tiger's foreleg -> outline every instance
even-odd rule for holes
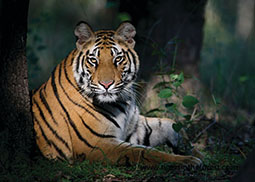
[[[190,143],[186,138],[182,135],[178,133],[173,130],[172,126],[175,122],[174,121],[167,118],[155,118],[145,117],[140,115],[139,117],[138,126],[130,135],[129,142],[135,144],[140,144],[153,147],[157,146],[161,144],[166,144],[171,147],[173,148],[173,152],[179,154],[184,154],[180,151],[181,147],[187,148]],[[194,149],[190,149],[190,152],[195,156],[201,159],[203,159],[203,154],[199,152],[196,148],[192,148]],[[185,134],[184,131],[183,131],[179,133]],[[187,146],[183,146],[183,145],[187,145]]]
[[[146,147],[141,145],[135,145],[115,139],[110,139],[112,140],[103,140],[99,142],[97,146],[98,148],[94,150],[87,156],[90,161],[95,161],[101,160],[99,161],[104,161],[104,159],[108,160],[112,163],[123,164],[134,164],[141,163],[152,166],[156,165],[162,162],[168,162],[186,165],[191,165],[195,166],[201,164],[201,160],[195,157],[191,156],[186,156],[170,154],[164,153],[150,147]]]

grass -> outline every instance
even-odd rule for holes
[[[38,156],[29,163],[19,163],[12,167],[12,170],[0,168],[0,181],[33,181],[37,182],[46,181],[77,182],[88,181],[174,181],[178,182],[185,181],[229,181],[236,174],[247,155],[255,145],[254,141],[253,134],[249,136],[250,140],[243,140],[242,136],[247,134],[246,125],[231,126],[227,123],[217,123],[201,138],[205,138],[205,148],[201,151],[205,156],[202,167],[195,168],[179,166],[163,163],[156,167],[147,167],[143,165],[129,166],[104,165],[98,162],[91,164],[87,161],[80,162],[70,165],[66,162],[60,161],[50,161],[40,156]],[[165,146],[161,149],[168,150]],[[240,132],[237,137],[236,132]]]

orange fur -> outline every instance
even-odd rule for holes
[[[85,54],[87,50],[96,44],[96,35],[100,34],[105,35],[108,33],[117,34],[113,31],[100,31],[93,33],[88,29],[82,27],[75,32],[79,37],[77,49],[74,50],[56,67],[48,81],[41,86],[32,96],[32,109],[33,113],[34,129],[36,133],[36,141],[39,148],[44,156],[50,159],[62,159],[71,162],[80,158],[87,159],[91,161],[108,159],[111,163],[137,163],[142,162],[150,165],[154,165],[160,162],[174,162],[184,164],[200,164],[201,162],[198,158],[191,156],[183,156],[164,153],[147,146],[132,144],[123,140],[122,132],[126,132],[125,124],[118,126],[118,120],[116,120],[117,124],[110,121],[106,114],[98,110],[93,103],[93,99],[82,92],[81,89],[74,76],[75,62],[80,59],[81,51]],[[124,57],[121,63],[117,67],[112,63],[114,58],[109,48],[109,40],[104,40],[102,35],[102,45],[100,49],[100,56],[98,56],[99,63],[97,67],[92,63],[87,62],[83,63],[90,69],[92,83],[97,84],[101,81],[105,81],[112,80],[116,83],[120,83],[125,64],[129,64],[128,57]],[[129,55],[136,59],[136,66],[139,67],[138,57],[132,47],[134,44],[128,36],[126,39],[133,44],[129,45],[117,35],[114,41],[125,51],[130,51]],[[143,122],[154,123],[156,119],[146,118]],[[132,26],[128,29],[133,33]],[[127,112],[130,106],[125,106]],[[84,39],[83,41],[83,36],[91,36]],[[130,122],[136,119],[131,118]],[[108,105],[102,105],[103,108]]]

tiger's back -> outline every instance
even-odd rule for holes
[[[133,48],[135,43],[133,39],[135,32],[134,27],[129,23],[122,23],[116,31],[103,31],[93,32],[89,25],[81,21],[74,30],[77,37],[76,49],[71,52],[59,65],[57,65],[48,81],[37,90],[32,97],[32,107],[34,122],[34,127],[36,134],[36,142],[44,156],[51,159],[59,158],[65,160],[72,161],[78,158],[85,158],[91,161],[98,160],[103,160],[104,156],[114,163],[118,161],[125,162],[139,162],[142,158],[146,163],[153,164],[160,161],[186,163],[197,164],[201,161],[193,156],[180,156],[167,154],[149,149],[145,145],[156,140],[149,137],[159,133],[161,128],[168,128],[159,140],[153,143],[162,143],[162,140],[168,140],[175,145],[178,135],[171,128],[173,121],[169,120],[161,120],[158,118],[146,118],[139,115],[139,111],[135,103],[134,94],[132,90],[132,85],[136,77],[139,66],[139,60],[137,55]],[[144,153],[148,150],[151,150],[150,155]],[[156,161],[155,158],[160,157]]]

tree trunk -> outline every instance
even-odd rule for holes
[[[0,168],[5,166],[1,166],[7,161],[12,162],[20,158],[25,159],[22,157],[28,158],[30,153],[33,139],[33,127],[32,122],[30,100],[28,88],[27,66],[26,55],[26,45],[27,23],[29,0],[2,0],[0,6],[1,17],[0,48],[0,58],[1,63],[0,70],[0,151],[1,155],[0,160]]]

